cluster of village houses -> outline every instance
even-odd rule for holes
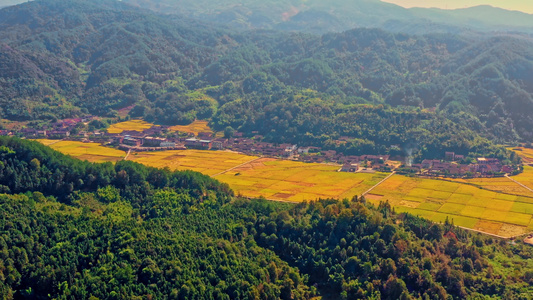
[[[504,165],[498,158],[488,158],[480,157],[476,159],[476,163],[464,164],[459,163],[464,160],[464,156],[455,154],[454,152],[445,152],[445,157],[444,161],[438,160],[431,160],[427,159],[418,164],[413,164],[406,169],[411,169],[412,172],[418,175],[429,176],[464,177],[464,176],[481,177],[490,177],[512,173],[516,171],[517,167],[515,166]]]
[[[199,133],[197,137],[192,136],[184,137],[163,138],[168,131],[168,126],[153,126],[141,132],[137,131],[124,131],[118,134],[97,131],[91,132],[81,131],[71,134],[79,122],[87,122],[87,119],[67,119],[55,123],[44,129],[38,129],[26,128],[16,132],[5,130],[0,130],[0,135],[17,135],[27,138],[52,138],[110,143],[125,151],[148,151],[197,149],[212,150],[229,150],[251,155],[260,155],[270,157],[279,157],[306,162],[323,163],[328,162],[342,165],[339,170],[343,172],[361,172],[390,171],[396,168],[389,160],[389,155],[345,155],[332,150],[323,150],[319,147],[301,147],[291,144],[275,144],[262,141],[264,137],[257,135],[253,138],[243,138],[242,133],[236,132],[233,138],[214,138],[211,132]],[[425,176],[438,176],[461,177],[468,176],[485,177],[514,172],[516,167],[504,165],[497,158],[478,158],[477,163],[467,164],[460,164],[464,157],[451,152],[445,152],[445,160],[424,160],[420,163],[401,168],[415,174]]]
[[[0,135],[5,136],[11,135],[15,135],[27,138],[39,138],[62,139],[71,137],[71,132],[75,130],[76,126],[80,123],[84,123],[89,121],[93,119],[93,117],[88,117],[86,118],[79,118],[67,119],[56,122],[42,128],[38,129],[32,128],[30,127],[21,129],[16,131],[10,130],[0,130]],[[80,134],[87,134],[87,132],[80,132]]]

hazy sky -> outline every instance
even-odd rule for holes
[[[381,0],[384,2],[388,2],[407,7],[436,7],[446,9],[464,8],[469,7],[481,5],[490,5],[495,7],[499,7],[510,10],[517,10],[532,14],[533,14],[533,0]]]

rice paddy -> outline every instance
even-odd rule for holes
[[[82,160],[86,160],[92,162],[115,162],[121,160],[125,157],[126,153],[123,151],[107,147],[105,147],[98,143],[86,143],[74,141],[43,140],[37,140],[40,142],[62,153],[67,154]]]
[[[533,149],[529,148],[519,147],[515,147],[517,148],[508,148],[508,150],[511,150],[516,152],[522,159],[525,164],[533,164]]]
[[[262,196],[268,199],[298,202],[322,198],[349,199],[356,195],[360,195],[383,179],[387,175],[383,173],[366,174],[362,173],[352,173],[336,172],[340,167],[321,164],[314,164],[266,158],[262,158],[219,175],[215,178],[229,184],[236,192],[248,197],[257,197]]]
[[[110,125],[110,127],[106,130],[110,133],[117,134],[124,132],[122,131],[136,131],[141,132],[152,127],[154,125],[153,124],[146,122],[142,120],[131,120],[123,122],[122,122]]]
[[[471,184],[482,188],[488,190],[506,194],[510,194],[518,196],[533,197],[533,191],[530,190],[505,177],[500,177],[496,178],[484,178],[462,179],[458,179],[452,180],[456,182]],[[529,185],[526,183],[533,183],[533,167],[525,166],[524,173],[517,176],[513,176],[512,178],[524,184],[527,186],[533,186],[533,184]]]
[[[60,140],[43,139],[35,139],[35,141],[37,141],[46,146],[50,146],[51,145],[59,142]]]
[[[497,178],[482,178],[450,180],[449,181],[406,177],[395,175],[372,191],[367,197],[368,201],[377,204],[381,201],[388,201],[399,212],[408,212],[441,223],[447,216],[456,225],[506,237],[514,236],[533,231],[533,190],[533,166],[525,165],[524,172],[510,179],[505,177]],[[520,148],[517,152],[524,160],[526,164],[533,163],[533,149]]]
[[[211,176],[252,160],[257,159],[257,157],[243,155],[238,153],[222,151],[179,150],[173,151],[149,152],[134,153],[130,154],[128,160],[132,160],[149,166],[161,168],[167,167],[172,170],[193,170]]]
[[[374,174],[337,172],[340,166],[321,164],[313,164],[269,158],[261,158],[228,151],[180,150],[172,151],[131,153],[128,159],[151,166],[176,170],[193,170],[209,175],[229,184],[236,193],[246,197],[263,197],[274,200],[298,202],[320,198],[331,198],[342,199],[360,195],[381,181],[387,174],[379,172]],[[367,201],[376,204],[382,201],[388,201],[399,212],[408,212],[436,222],[443,222],[447,218],[453,221],[455,225],[505,237],[510,237],[533,231],[533,192],[507,178],[482,178],[450,181],[407,177],[399,175],[393,175],[366,195]],[[94,162],[115,161],[122,159],[126,153],[93,143],[41,140],[41,142],[61,152]],[[511,178],[529,187],[533,187],[533,167],[525,165],[523,173]]]
[[[172,131],[177,131],[194,134],[195,136],[199,134],[198,133],[202,132],[206,132],[213,133],[213,130],[208,126],[208,122],[206,121],[197,120],[192,123],[188,125],[183,126],[181,125],[173,126],[169,128]]]
[[[213,151],[187,150],[132,154],[130,159],[156,167],[168,167],[172,169],[190,169],[210,175],[227,184],[239,194],[248,197],[264,197],[268,199],[298,202],[320,198],[349,198],[363,193],[387,175],[382,173],[370,174],[337,172],[338,166],[319,164],[312,164],[268,158],[260,158],[229,152]],[[457,225],[489,233],[508,237],[518,235],[533,230],[533,197],[519,193],[513,194],[481,188],[468,182],[456,182],[408,177],[394,175],[367,195],[367,201],[377,204],[381,201],[389,201],[398,212],[409,212],[441,223],[448,218]],[[516,190],[519,185],[506,178],[475,179],[487,186],[511,187]],[[526,174],[533,173],[532,169],[526,169]]]
[[[229,184],[236,193],[248,197],[264,197],[268,199],[298,202],[320,198],[335,198],[339,199],[350,198],[365,191],[385,177],[383,173],[367,174],[357,173],[359,174],[337,172],[340,166],[333,166],[322,164],[312,164],[267,158],[259,158],[231,152],[217,151],[187,150],[183,151],[171,151],[144,153],[134,153],[128,158],[137,162],[156,167],[165,167],[178,170],[190,169],[212,176],[221,181]]]

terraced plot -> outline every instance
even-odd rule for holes
[[[372,191],[368,201],[378,204],[379,202],[388,200],[397,212],[408,212],[440,223],[448,217],[457,225],[503,236],[514,236],[533,230],[532,216],[533,212],[533,197],[505,194],[487,190],[463,183],[429,179],[414,178],[395,175]],[[503,178],[508,181],[512,183],[509,179]]]
[[[40,142],[58,151],[72,156],[82,160],[86,160],[92,162],[109,162],[107,161],[115,162],[121,160],[125,157],[126,153],[124,151],[118,150],[111,148],[105,147],[98,143],[87,143],[72,141],[43,140],[42,140],[37,140]]]
[[[154,125],[153,124],[146,122],[142,120],[131,120],[127,121],[110,125],[110,126],[107,131],[110,133],[118,134],[123,132],[124,131],[136,131],[141,132],[152,127]]]

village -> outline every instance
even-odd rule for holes
[[[395,171],[401,174],[408,174],[425,177],[450,177],[455,178],[496,177],[519,172],[519,167],[503,164],[499,159],[479,157],[475,163],[464,163],[466,157],[450,152],[444,152],[444,160],[432,159],[426,159],[419,163],[412,164],[399,162],[402,158],[391,160],[389,155],[346,155],[333,150],[324,150],[319,147],[309,146],[299,147],[293,144],[277,144],[263,141],[263,136],[256,134],[251,138],[243,137],[243,133],[235,132],[232,137],[217,137],[211,132],[200,132],[196,135],[192,134],[177,134],[169,130],[169,126],[154,125],[141,131],[131,130],[125,130],[119,133],[111,133],[101,130],[88,131],[84,130],[78,130],[80,123],[86,123],[94,119],[93,117],[60,120],[44,128],[24,128],[18,131],[0,130],[0,135],[15,135],[23,138],[32,139],[46,138],[100,143],[126,151],[144,152],[153,151],[196,149],[203,150],[224,150],[233,151],[249,155],[278,158],[313,163],[327,163],[340,165],[339,172],[362,172],[366,173]]]

